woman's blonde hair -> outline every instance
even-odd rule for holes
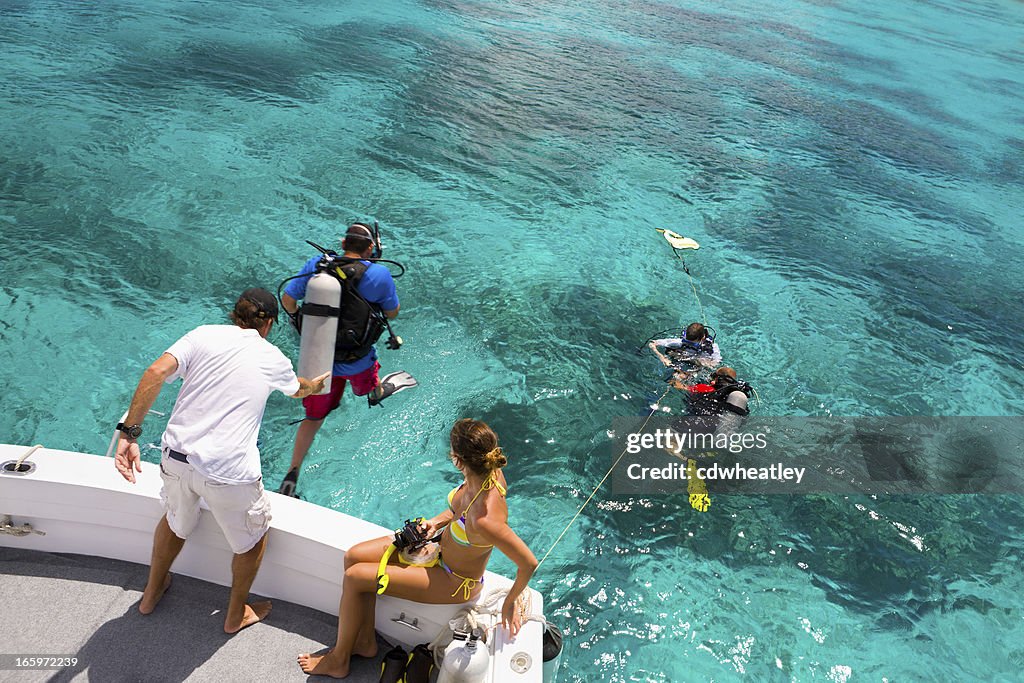
[[[507,459],[502,449],[498,444],[497,436],[494,432],[485,422],[468,418],[457,420],[451,431],[450,442],[452,451],[467,467],[478,475],[485,476],[507,464]]]

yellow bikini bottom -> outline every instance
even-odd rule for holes
[[[460,591],[463,591],[463,600],[468,601],[471,597],[473,589],[478,585],[482,585],[484,578],[482,575],[479,579],[468,578],[456,573],[447,566],[439,555],[437,559],[438,565],[450,575],[463,581],[461,583],[451,595],[451,597],[455,597]]]
[[[460,584],[450,596],[454,597],[462,591],[463,601],[468,601],[477,585],[482,585],[484,577],[477,579],[463,576],[455,572],[445,564],[438,547],[436,554],[431,550],[421,554],[422,560],[416,556],[410,556],[403,551],[399,553],[399,562],[404,565],[428,568],[439,566],[449,575],[461,580]],[[386,572],[383,568],[386,564],[387,554],[381,561],[382,568],[381,575]],[[382,584],[386,587],[388,581],[384,580]],[[379,589],[378,594],[383,593],[383,589]],[[378,581],[381,578],[379,574]]]
[[[462,591],[462,600],[469,600],[473,594],[473,589],[483,583],[483,577],[472,579],[454,571],[449,565],[445,565],[439,549],[436,555],[432,552],[424,553],[424,560],[420,562],[416,556],[411,557],[403,552],[398,555],[398,561],[409,566],[422,567],[440,567],[451,576],[463,581],[452,593],[453,598]]]

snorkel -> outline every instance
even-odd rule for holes
[[[374,220],[371,233],[374,246],[373,252],[371,254],[371,258],[376,259],[380,259],[382,256],[383,247],[380,235],[379,225],[378,221]]]
[[[387,574],[387,565],[390,558],[397,549],[396,545],[392,542],[385,550],[379,563],[377,575],[377,594],[380,595],[384,593],[389,584],[389,577]]]
[[[396,550],[411,549],[413,550],[425,546],[429,541],[426,537],[426,531],[423,525],[425,520],[422,516],[412,520],[406,520],[403,528],[395,531],[394,536],[394,541],[385,549],[378,566],[377,577],[377,594],[381,595],[385,592],[389,584],[389,577],[387,573],[387,563]]]

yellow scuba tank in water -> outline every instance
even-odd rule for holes
[[[331,374],[333,368],[342,290],[342,286],[337,278],[325,272],[319,272],[311,277],[307,285],[302,307],[302,325],[300,339],[300,350],[298,368],[298,375],[302,377],[317,377],[325,373]],[[331,380],[329,376],[320,394],[327,394],[330,390]]]

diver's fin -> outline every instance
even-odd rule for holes
[[[372,391],[368,396],[368,402],[370,406],[375,406],[388,397],[403,390],[415,387],[419,383],[408,372],[402,371],[396,371],[385,376],[380,383],[381,392],[380,396],[375,398]]]
[[[280,494],[296,498],[298,498],[296,491],[298,472],[298,468],[293,468],[288,472],[278,490]]]
[[[433,655],[426,644],[421,644],[416,646],[409,656],[404,679],[405,683],[429,683],[435,664]]]
[[[381,673],[379,679],[379,683],[399,683],[404,680],[404,675],[408,661],[408,657],[404,649],[397,645],[386,653],[381,664]]]

